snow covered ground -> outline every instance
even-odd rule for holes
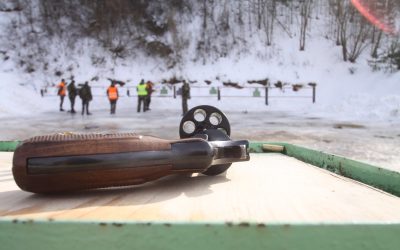
[[[288,54],[282,55],[282,62],[267,63],[255,58],[244,58],[238,61],[230,60],[222,60],[214,65],[186,65],[179,76],[198,81],[192,85],[192,98],[189,103],[190,107],[205,104],[214,105],[226,113],[232,124],[233,138],[260,141],[283,141],[297,144],[400,171],[400,73],[390,75],[379,72],[372,72],[366,65],[358,64],[354,65],[341,62],[339,58],[329,57],[315,60],[308,54],[303,55],[289,49]],[[46,97],[40,97],[40,88],[50,83],[57,84],[60,77],[51,77],[43,72],[37,72],[32,75],[19,73],[18,68],[8,62],[1,67],[0,80],[0,140],[20,140],[36,135],[66,131],[83,132],[124,132],[131,131],[141,134],[148,134],[170,139],[178,138],[178,127],[181,116],[181,108],[180,97],[172,98],[172,86],[159,84],[160,79],[176,76],[178,72],[153,70],[154,66],[150,63],[130,67],[120,66],[113,71],[109,70],[101,71],[83,61],[76,79],[78,83],[99,75],[99,81],[90,81],[95,96],[90,108],[94,116],[86,117],[57,111],[59,102],[55,88],[49,88]],[[136,97],[126,97],[127,87],[133,94],[136,83],[142,78],[155,80],[157,91],[153,99],[152,112],[136,114]],[[303,89],[294,93],[290,88],[283,91],[274,88],[269,91],[269,105],[265,106],[265,90],[263,86],[245,83],[249,79],[263,79],[268,76],[273,83],[279,80],[294,83],[301,83],[305,86],[310,82],[317,82],[316,103],[311,102],[312,89]],[[117,107],[117,116],[109,116],[109,106],[105,93],[108,83],[106,76],[128,81],[127,86],[120,89],[121,97]],[[222,86],[223,81],[237,82],[247,88],[239,90]],[[217,101],[217,95],[209,95],[212,87],[221,87],[221,101]],[[160,97],[162,87],[168,90],[167,97]],[[261,97],[252,97],[256,87]],[[63,108],[68,108],[69,102],[67,97]],[[214,81],[211,85],[204,84],[204,80]],[[78,97],[76,106],[79,111],[81,105]]]
[[[222,60],[214,65],[187,65],[178,76],[197,81],[192,87],[192,98],[189,103],[190,107],[205,104],[214,105],[226,113],[232,124],[233,138],[260,141],[283,141],[297,144],[400,171],[400,74],[386,74],[379,72],[372,72],[366,65],[358,64],[353,65],[340,62],[340,58],[328,57],[323,60],[318,56],[316,61],[308,54],[303,55],[293,50],[293,55],[285,54],[280,62],[270,64],[256,58],[245,58],[239,61],[230,60]],[[94,116],[83,117],[79,114],[73,115],[58,111],[59,101],[54,88],[49,88],[46,97],[40,97],[40,88],[50,83],[57,84],[60,77],[50,77],[42,71],[32,75],[22,74],[11,64],[2,64],[0,76],[0,140],[20,140],[36,135],[66,131],[83,132],[124,132],[131,131],[141,134],[148,134],[170,139],[178,138],[178,127],[181,116],[181,105],[179,96],[175,99],[171,97],[173,88],[159,83],[161,79],[177,75],[177,72],[153,70],[153,64],[134,64],[130,67],[120,66],[113,71],[107,70],[101,71],[83,62],[79,72],[75,77],[78,83],[99,75],[99,81],[90,81],[95,96],[90,108]],[[151,79],[156,82],[157,91],[153,99],[152,112],[136,114],[136,98],[125,96],[128,86],[133,94],[136,83],[142,78]],[[312,89],[303,89],[294,93],[290,88],[283,91],[274,88],[269,91],[269,106],[265,105],[265,87],[246,83],[247,80],[262,79],[268,77],[273,83],[279,80],[294,83],[301,83],[305,86],[310,82],[317,82],[316,103],[311,102]],[[117,106],[117,116],[109,116],[109,106],[105,93],[108,83],[106,76],[128,81],[127,86],[119,89],[122,96]],[[238,82],[246,88],[240,90],[222,87],[222,81]],[[221,87],[221,101],[216,100],[218,96],[209,94],[212,87]],[[160,97],[162,87],[168,90],[167,97]],[[261,97],[252,97],[256,87]],[[69,102],[67,97],[63,108],[68,108]],[[214,81],[211,85],[204,84],[204,80]],[[76,109],[80,110],[80,100],[77,99]]]
[[[310,105],[310,100],[294,100],[280,99],[272,100],[271,106],[265,106],[263,98],[223,98],[219,102],[214,98],[193,98],[189,102],[190,107],[202,104],[215,105],[226,113],[231,125],[233,139],[247,139],[253,141],[276,141],[287,142],[343,156],[395,170],[400,171],[400,128],[398,120],[382,120],[360,119],[350,117],[343,119],[334,112],[328,115],[318,112],[318,103]],[[50,105],[45,111],[41,110],[34,114],[17,116],[4,116],[0,125],[0,140],[21,140],[33,136],[67,131],[84,133],[99,132],[134,132],[139,134],[152,135],[167,139],[174,139],[179,138],[178,128],[181,117],[179,96],[176,100],[171,97],[153,98],[150,112],[142,113],[136,113],[136,98],[122,97],[118,103],[116,115],[111,116],[106,98],[102,97],[95,98],[91,107],[92,116],[83,116],[79,113],[73,115],[68,112],[58,112],[58,100],[56,96],[45,99]],[[291,106],[292,110],[281,108],[286,106]],[[78,100],[77,110],[80,111],[80,104]],[[67,100],[64,107],[70,104]]]

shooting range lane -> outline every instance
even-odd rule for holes
[[[59,195],[41,195],[28,193],[20,190],[14,182],[11,171],[12,153],[0,152],[0,217],[16,219],[93,220],[181,221],[258,222],[338,222],[342,223],[361,222],[400,222],[400,199],[396,197],[365,185],[331,173],[289,157],[278,154],[251,154],[251,161],[233,164],[225,176],[199,176],[191,178],[187,176],[171,176],[145,185],[123,188],[98,190]]]

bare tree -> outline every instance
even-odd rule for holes
[[[312,0],[303,0],[300,6],[300,14],[301,18],[300,31],[300,51],[304,51],[305,49],[307,28],[309,24],[309,20],[311,12],[311,8]]]
[[[198,53],[202,58],[203,65],[204,64],[206,64],[207,60],[208,56],[209,57],[208,53],[210,49],[210,45],[211,43],[208,34],[209,34],[208,30],[209,26],[209,20],[208,22],[209,17],[209,13],[208,0],[203,0],[202,3],[202,20],[201,33],[201,37],[199,41],[198,42],[197,49]]]
[[[355,13],[354,9],[352,9],[352,8],[349,1],[343,0],[334,0],[333,4],[332,2],[332,7],[334,10],[337,29],[335,30],[336,36],[336,45],[340,45],[342,48],[342,56],[344,61],[348,61],[348,37],[350,21],[354,15]]]
[[[274,24],[276,17],[276,0],[272,0],[266,1],[264,0],[262,4],[263,6],[264,13],[263,18],[264,29],[266,34],[267,46],[268,46],[272,45],[274,28]]]
[[[371,45],[371,57],[373,58],[377,58],[378,56],[378,50],[381,44],[382,39],[383,35],[383,31],[378,29],[374,27],[372,32]]]
[[[324,34],[326,38],[331,38],[341,49],[343,60],[353,62],[366,50],[375,58],[380,59],[387,49],[387,35],[379,29],[368,23],[351,4],[350,0],[202,0],[68,0],[52,1],[48,0],[6,0],[15,3],[18,19],[14,19],[7,30],[12,31],[12,46],[23,59],[36,56],[56,48],[63,54],[74,54],[80,46],[76,46],[84,38],[101,46],[116,60],[146,52],[148,56],[158,56],[177,65],[185,59],[185,52],[192,48],[187,41],[194,40],[195,58],[189,58],[205,63],[233,54],[254,53],[248,45],[257,39],[263,39],[267,47],[273,44],[280,30],[280,37],[291,37],[295,34],[299,34],[299,50],[305,50],[307,40],[310,34],[312,17],[327,28]],[[400,0],[363,0],[372,4],[371,10],[390,27],[399,25]],[[153,47],[165,51],[162,53],[150,53]],[[32,49],[19,51],[18,49],[29,44]],[[193,31],[186,32],[186,27],[193,27]],[[6,40],[9,36],[3,36],[2,40]]]
[[[372,29],[372,26],[363,18],[359,17],[357,21],[352,23],[351,23],[350,27],[349,32],[347,35],[348,42],[349,46],[348,54],[348,58],[350,62],[354,63],[361,54],[368,46],[369,44],[367,39]]]

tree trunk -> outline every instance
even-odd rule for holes
[[[377,37],[374,42],[373,45],[371,53],[371,57],[374,58],[378,58],[378,49],[379,49],[382,38],[382,34],[383,34],[382,30],[380,30]]]
[[[300,32],[300,51],[305,51],[306,39],[307,28],[309,21],[308,21],[311,10],[311,6],[312,0],[305,0],[301,3],[301,7],[300,13],[301,17]]]

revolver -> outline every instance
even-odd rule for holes
[[[83,134],[65,133],[41,136],[37,136],[24,141],[17,147],[13,156],[13,164],[12,171],[16,184],[23,190],[35,193],[53,193],[122,186],[136,185],[155,180],[171,174],[182,174],[201,173],[207,175],[217,175],[226,171],[233,162],[246,161],[250,160],[248,148],[250,143],[246,140],[231,141],[230,136],[230,124],[225,115],[215,107],[204,105],[190,109],[183,117],[180,123],[179,130],[180,140],[167,140],[155,137],[138,135],[133,133],[117,133],[111,134],[105,133]]]

